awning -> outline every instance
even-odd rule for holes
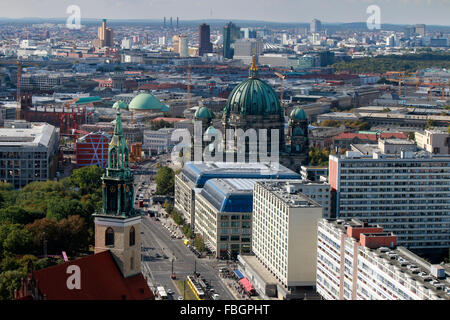
[[[244,278],[243,274],[238,270],[236,270],[238,269],[234,270],[235,275],[240,279]]]
[[[242,278],[240,281],[240,283],[244,286],[244,290],[249,293],[253,292],[254,290],[254,288],[247,278]]]

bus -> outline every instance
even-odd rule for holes
[[[200,286],[195,279],[191,276],[187,276],[187,281],[189,286],[194,293],[197,299],[200,300],[205,300],[205,294],[203,290],[202,290]]]
[[[168,298],[168,296],[163,286],[158,286],[157,288],[157,292],[161,299],[163,300],[167,300]]]

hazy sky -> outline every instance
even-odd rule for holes
[[[366,22],[369,15],[365,12],[368,6],[374,4],[379,6],[381,10],[381,23],[413,24],[418,23],[445,25],[450,25],[450,0],[0,0],[0,17],[16,18],[27,17],[67,17],[66,9],[70,5],[78,5],[81,10],[81,18],[136,19],[160,19],[179,16],[181,20],[214,19],[228,19],[259,20],[283,22],[308,22],[315,18],[327,22]]]

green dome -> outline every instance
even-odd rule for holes
[[[277,95],[273,89],[265,82],[255,77],[251,77],[247,80],[242,82],[235,87],[231,93],[227,101],[224,110],[225,114],[231,113],[245,115],[284,115]]]
[[[307,117],[305,112],[301,107],[296,107],[291,113],[290,115],[290,119],[295,120],[307,120]]]
[[[214,113],[210,111],[207,107],[201,106],[203,107],[198,108],[194,115],[195,118],[198,119],[213,119],[214,117]]]
[[[215,135],[217,133],[217,129],[216,129],[212,126],[211,126],[207,128],[205,132],[205,134],[210,135]]]
[[[304,131],[299,127],[295,127],[297,128],[294,128],[293,133],[294,136],[302,136],[304,135]]]
[[[112,108],[119,110],[119,109],[123,109],[127,110],[128,109],[128,105],[124,102],[120,100],[114,103]]]
[[[153,110],[168,111],[168,107],[163,104],[156,98],[151,94],[147,93],[141,93],[132,99],[129,105],[129,109],[132,110],[138,110],[142,111],[149,110]]]

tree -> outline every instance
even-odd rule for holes
[[[9,207],[2,209],[0,209],[0,222],[6,222],[22,224],[24,225],[30,223],[35,220],[36,216],[33,214],[17,206],[9,206]]]
[[[69,215],[78,215],[82,213],[82,207],[79,201],[72,199],[60,198],[50,199],[48,206],[46,218],[52,218],[58,220],[69,217]]]
[[[61,251],[64,250],[69,253],[73,254],[81,250],[87,250],[89,243],[89,232],[85,220],[81,217],[77,215],[70,215],[67,219],[63,219],[58,223],[60,239],[61,247]]]
[[[0,300],[12,300],[14,297],[14,291],[19,289],[21,284],[21,279],[26,276],[26,272],[22,270],[13,270],[11,271],[7,271],[0,274]]]
[[[24,229],[13,229],[8,235],[3,243],[4,252],[5,251],[17,254],[23,254],[28,253],[33,244],[33,239],[32,234],[28,231]]]
[[[194,246],[195,246],[197,251],[200,252],[202,252],[205,248],[204,242],[202,236],[198,234],[195,237],[194,242]]]
[[[173,195],[174,193],[174,179],[175,175],[173,170],[169,167],[165,166],[162,166],[158,171],[155,177],[155,181],[157,186],[156,189],[156,194],[161,195]]]
[[[72,184],[80,189],[82,195],[90,193],[97,189],[101,186],[101,178],[103,173],[103,169],[95,165],[95,166],[84,167],[79,169],[75,169],[72,174],[70,178]]]
[[[27,230],[31,233],[33,238],[33,242],[36,248],[39,248],[39,252],[43,252],[44,238],[47,242],[47,248],[49,252],[56,252],[60,248],[59,239],[59,233],[58,222],[54,219],[45,218],[41,219],[37,219],[31,224],[26,225],[25,228]]]

